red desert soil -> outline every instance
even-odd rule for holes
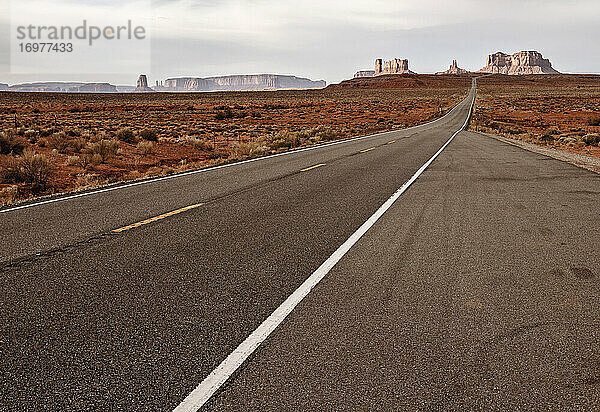
[[[165,174],[272,153],[321,142],[407,127],[428,121],[439,116],[465,97],[471,81],[469,76],[413,75],[351,80],[322,90],[200,93],[102,94],[0,93],[0,203],[6,203],[41,195],[68,191],[115,182]]]
[[[600,75],[538,75],[516,76],[495,75],[478,79],[478,95],[474,120],[471,124],[471,129],[504,136],[512,139],[521,140],[584,155],[600,157]]]

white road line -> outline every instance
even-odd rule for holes
[[[437,152],[406,182],[355,232],[296,290],[209,375],[175,408],[173,412],[197,412],[227,380],[260,345],[310,292],[338,262],[414,182],[450,143],[458,134],[466,128],[475,100],[474,95],[469,115],[461,128],[453,134]]]
[[[146,184],[207,172],[227,167],[231,167],[253,162],[292,154],[356,141],[368,138],[376,137],[394,133],[406,131],[432,124],[442,120],[456,110],[462,103],[455,105],[446,115],[432,121],[405,129],[389,131],[346,139],[324,144],[285,152],[267,156],[249,159],[239,162],[205,168],[177,174],[150,179],[98,190],[80,193],[33,203],[0,210],[0,214],[30,208],[47,204],[65,201],[73,199],[113,191]]]

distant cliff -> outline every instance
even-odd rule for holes
[[[116,93],[118,89],[114,85],[107,83],[87,83],[81,85],[75,86],[69,89],[68,92],[83,93]]]
[[[83,93],[113,93],[117,92],[116,86],[106,83],[85,83],[63,82],[39,82],[35,83],[28,83],[12,85],[8,87],[7,91],[26,92],[50,92]]]
[[[187,77],[167,79],[157,90],[162,91],[227,91],[277,89],[305,89],[322,88],[326,86],[326,81],[315,81],[305,78],[301,78],[294,76],[289,76],[270,74],[260,74],[258,75],[236,75],[201,78]]]
[[[488,56],[486,62],[486,66],[479,70],[480,73],[492,73],[512,75],[547,74],[558,74],[559,72],[553,69],[549,60],[543,58],[542,54],[536,51],[522,51],[512,55],[508,55],[502,52],[495,53]]]

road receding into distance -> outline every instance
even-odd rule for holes
[[[2,303],[0,403],[5,410],[229,410],[504,409],[596,410],[600,405],[599,301],[600,247],[600,178],[597,174],[465,130],[476,93],[473,87],[466,99],[440,120],[413,128],[380,134],[182,175],[0,210],[0,229],[7,240],[0,245]]]

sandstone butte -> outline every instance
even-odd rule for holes
[[[400,59],[396,58],[389,61],[384,61],[381,59],[376,59],[375,64],[375,76],[391,74],[416,74],[409,69],[409,63],[408,59]]]
[[[141,74],[138,79],[137,82],[137,86],[134,91],[135,92],[153,92],[154,90],[148,86],[147,76],[143,74]]]
[[[453,60],[448,70],[440,72],[437,72],[436,75],[451,74],[465,74],[470,73],[469,71],[458,67],[457,60]]]
[[[521,51],[512,55],[508,55],[502,52],[495,53],[488,56],[485,66],[477,72],[482,73],[488,73],[512,75],[547,74],[560,74],[552,66],[549,60],[543,58],[542,54],[536,51]]]

